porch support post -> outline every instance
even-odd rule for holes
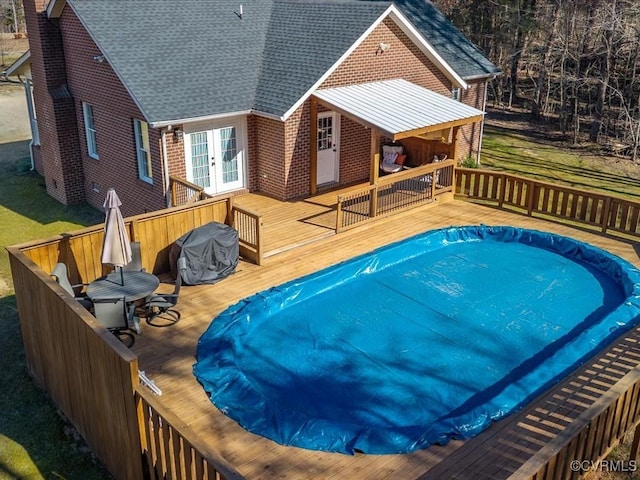
[[[311,195],[316,194],[317,190],[317,124],[318,126],[317,114],[318,110],[317,99],[312,95],[310,98],[310,114],[309,137],[309,144],[310,152],[309,150],[310,166],[310,191]]]
[[[456,190],[456,181],[457,183],[456,174],[457,163],[458,145],[458,137],[460,126],[455,126],[457,127],[453,127],[452,136],[452,145],[450,149],[451,157],[454,161],[452,168],[452,180],[451,178],[452,184],[453,193],[455,196]]]
[[[377,130],[371,128],[371,136],[370,155],[371,159],[370,182],[371,185],[377,185],[379,176],[380,149],[379,144],[379,140],[380,136]],[[378,195],[377,194],[377,187],[370,190],[370,217],[375,217],[377,212]]]

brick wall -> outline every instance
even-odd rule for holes
[[[473,156],[475,159],[480,147],[482,129],[482,123],[477,122],[472,124],[463,126],[460,130],[458,144],[458,161],[464,160],[467,156]],[[469,89],[462,92],[461,100],[465,103],[478,109],[483,110],[484,105],[485,81],[471,84]]]
[[[281,121],[255,116],[251,123],[254,125],[255,147],[255,151],[253,155],[256,161],[257,190],[279,199],[283,199],[287,198],[285,188],[286,175],[285,170],[285,147],[284,143],[285,133],[285,124]]]
[[[180,137],[174,133],[177,128],[182,128],[182,126],[173,126],[173,132],[166,132],[165,139],[166,151],[169,175],[178,177],[183,179],[187,178],[186,166],[185,164],[184,141],[184,136]]]
[[[445,76],[412,42],[391,19],[386,18],[327,79],[319,88],[328,88],[375,81],[402,78],[429,89],[448,96],[451,94],[452,84]],[[309,101],[306,101],[285,123],[285,145],[284,168],[286,185],[283,192],[278,194],[262,189],[268,185],[260,185],[260,189],[277,197],[292,198],[309,194],[309,147]],[[370,130],[342,116],[340,135],[340,184],[344,185],[368,180],[370,172]],[[476,145],[480,130],[478,124],[463,128],[459,138],[459,152],[469,152],[473,141]],[[481,95],[484,89],[474,86],[462,96],[464,102],[480,108]],[[389,44],[390,48],[384,53],[378,52],[378,47],[381,42]]]
[[[79,147],[74,110],[73,99],[67,85],[67,81],[61,35],[55,20],[48,20],[43,12],[44,1],[25,0],[24,5],[29,38],[36,113],[38,119],[40,138],[39,158],[37,163],[38,171],[44,175],[47,192],[63,204],[79,203],[84,201],[83,182],[81,162],[78,152]]]
[[[106,60],[100,64],[92,58],[102,54],[68,5],[63,11],[60,20],[66,63],[68,83],[74,99],[75,116],[77,120],[76,132],[79,139],[79,156],[84,174],[83,188],[86,199],[93,206],[101,209],[108,188],[115,188],[123,204],[122,211],[125,216],[166,208],[165,189],[165,173],[162,167],[162,143],[161,132],[157,129],[149,129],[153,184],[139,179],[135,142],[133,119],[145,119]],[[99,159],[88,157],[82,102],[90,104],[93,108]],[[173,135],[167,135],[167,148],[177,152],[181,145],[176,145]]]

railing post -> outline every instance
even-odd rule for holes
[[[606,197],[605,201],[602,214],[601,225],[601,231],[604,235],[608,228],[609,223],[609,219],[611,207],[611,197]],[[636,441],[634,436],[634,442]],[[636,431],[637,436],[638,431]]]
[[[530,181],[527,185],[527,215],[530,216],[532,215],[535,193],[537,191],[537,187],[536,182],[532,181]]]
[[[257,265],[261,265],[263,261],[263,247],[262,236],[263,220],[261,214],[256,221],[256,257],[257,255],[256,261]]]
[[[500,174],[498,178],[500,183],[499,191],[498,196],[498,207],[502,208],[503,206],[504,200],[506,193],[506,177],[504,174]]]
[[[370,190],[370,210],[369,214],[371,219],[377,215],[378,205],[378,185],[374,184]]]
[[[171,179],[171,184],[170,188],[171,192],[171,206],[173,207],[177,205],[177,184],[174,179]]]
[[[335,230],[337,234],[341,231],[342,225],[343,210],[342,209],[342,196],[338,196],[337,202],[336,215],[336,221]]]
[[[630,461],[635,461],[637,459],[638,451],[640,444],[640,424],[636,426],[631,447],[630,446],[629,461],[632,462]]]

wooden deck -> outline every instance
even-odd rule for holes
[[[564,382],[543,395],[524,410],[502,420],[477,437],[466,442],[458,441],[405,455],[358,455],[352,456],[286,447],[246,431],[221,413],[211,403],[192,373],[198,339],[218,313],[246,296],[310,273],[389,243],[402,240],[428,230],[455,225],[509,225],[553,232],[590,243],[622,257],[640,267],[640,260],[634,244],[552,222],[536,219],[462,201],[437,202],[378,220],[337,235],[331,229],[332,202],[337,197],[335,192],[296,202],[280,202],[257,195],[246,195],[235,200],[238,205],[263,214],[266,258],[262,266],[241,262],[235,274],[217,284],[183,287],[179,305],[182,321],[171,328],[154,328],[145,324],[141,335],[137,337],[134,350],[139,356],[139,365],[164,393],[159,400],[248,479],[329,479],[506,478],[562,433],[563,429],[586,408],[607,392],[608,387],[640,363],[640,328],[624,336],[604,353],[595,357]],[[162,284],[161,288],[172,291],[173,285]]]

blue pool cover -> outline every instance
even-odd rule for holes
[[[505,227],[470,226],[431,231],[252,296],[231,307],[216,317],[199,341],[194,374],[219,409],[248,430],[289,446],[346,453],[362,452],[375,454],[408,452],[479,434],[493,421],[513,412],[633,325],[640,316],[640,274],[633,265],[598,248],[568,238],[541,232]]]

